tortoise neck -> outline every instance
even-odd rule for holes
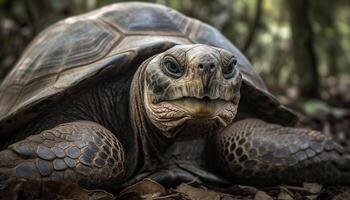
[[[148,120],[144,104],[143,94],[144,90],[144,74],[147,66],[149,62],[153,57],[151,57],[142,63],[136,72],[133,78],[130,89],[130,99],[129,99],[131,123],[133,130],[136,134],[138,138],[140,147],[143,153],[143,166],[141,170],[150,170],[154,159],[159,160],[161,159],[161,154],[162,150],[166,147],[168,143],[166,139],[162,135],[158,129]]]

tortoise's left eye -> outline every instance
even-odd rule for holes
[[[233,58],[229,63],[229,65],[228,66],[223,68],[223,75],[225,79],[229,79],[233,77],[235,77],[233,76],[237,73],[236,72],[237,59]]]
[[[182,76],[183,72],[183,71],[178,63],[174,58],[170,56],[167,56],[163,58],[163,64],[162,68],[164,73],[169,76],[173,78],[180,78]]]

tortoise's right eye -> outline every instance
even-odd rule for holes
[[[236,75],[236,69],[237,61],[234,57],[230,62],[228,66],[227,67],[223,69],[223,75],[225,79],[229,79],[233,77],[234,77],[235,73]]]
[[[179,78],[183,75],[183,71],[182,69],[176,60],[176,59],[170,56],[167,56],[163,58],[163,64],[162,69],[165,74],[173,78]]]

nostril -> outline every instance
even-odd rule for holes
[[[198,67],[198,68],[202,70],[204,68],[203,64],[199,64]]]
[[[214,64],[210,64],[210,68],[212,71],[215,67],[215,65]]]

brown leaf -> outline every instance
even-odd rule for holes
[[[25,200],[44,199],[42,200],[61,199],[90,200],[108,200],[113,199],[114,196],[102,190],[98,191],[90,191],[85,189],[81,187],[77,184],[67,181],[19,181],[11,183],[4,191],[1,192],[0,198],[2,199]],[[111,196],[112,198],[106,198]]]
[[[89,199],[89,191],[80,187],[80,186],[74,183],[66,181],[49,181],[45,182],[42,182],[42,188],[43,198],[46,199],[53,199],[57,198],[68,199],[77,199],[82,200]]]
[[[280,192],[277,198],[279,200],[294,200],[294,199],[291,195],[286,192],[282,191],[283,192]]]
[[[89,193],[89,200],[113,200],[115,199],[114,195],[111,194],[103,190],[91,190]]]
[[[40,195],[40,191],[41,185],[36,183],[29,184],[25,184],[28,183],[23,181],[19,181],[17,182],[13,182],[8,185],[5,189],[0,192],[0,199],[5,199],[18,200],[16,199],[30,200],[38,198]]]
[[[333,199],[334,200],[341,200],[350,199],[350,191],[347,191],[343,192],[334,196]]]
[[[254,195],[258,192],[258,189],[252,186],[250,186],[238,185],[239,189],[240,187],[241,192],[243,192],[247,194]]]
[[[165,188],[163,186],[156,182],[150,179],[145,179],[135,184],[130,186],[123,190],[120,194],[124,196],[125,194],[132,193],[136,193],[141,196],[161,196],[166,194],[167,192]]]
[[[308,200],[316,200],[318,196],[319,195],[308,195],[304,197]]]
[[[212,189],[219,192],[223,193],[227,193],[232,195],[245,196],[254,196],[258,190],[256,187],[243,185],[232,185],[234,186],[224,187],[213,187]]]
[[[303,183],[303,187],[310,193],[313,194],[317,194],[321,191],[322,187],[323,186],[317,183]]]
[[[228,199],[232,199],[230,195],[221,193],[213,192],[215,191],[208,190],[201,188],[196,188],[184,183],[183,183],[177,187],[176,190],[178,192],[186,194],[191,200],[211,200]]]
[[[258,191],[255,195],[254,200],[273,200],[273,198],[266,193],[262,191]]]

